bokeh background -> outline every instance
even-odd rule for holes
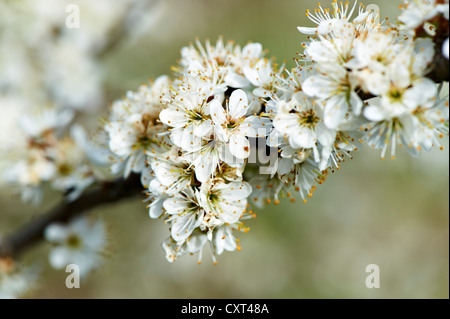
[[[377,150],[366,147],[360,151],[337,172],[331,175],[306,204],[283,201],[278,207],[272,204],[257,213],[258,217],[247,224],[252,230],[247,234],[239,234],[243,251],[220,255],[218,265],[214,266],[207,252],[203,257],[203,263],[197,266],[197,257],[186,256],[171,265],[166,260],[159,244],[169,235],[163,222],[149,219],[144,204],[138,200],[96,209],[93,213],[101,217],[108,224],[110,243],[104,266],[90,275],[80,288],[68,290],[65,286],[66,272],[51,269],[47,262],[48,245],[42,244],[23,255],[23,262],[40,261],[42,272],[39,289],[30,297],[39,298],[449,298],[449,163],[448,136],[443,139],[444,151],[438,149],[414,159],[400,149],[395,160],[381,161]],[[176,64],[180,48],[196,39],[215,41],[219,35],[243,45],[250,41],[259,42],[281,63],[285,60],[288,66],[294,66],[292,61],[305,38],[295,29],[299,25],[312,25],[305,15],[306,8],[315,8],[316,1],[270,0],[170,0],[157,3],[149,28],[130,41],[124,41],[102,56],[101,63],[104,70],[102,81],[108,103],[150,78],[170,73],[170,67]],[[6,234],[56,204],[60,197],[48,192],[43,203],[39,208],[22,204],[10,189],[2,188],[0,195],[0,233]],[[365,285],[367,264],[378,264],[381,274],[381,288],[368,290]],[[371,1],[380,6],[382,14],[393,20],[398,13],[399,1]],[[97,20],[108,19],[108,14],[98,14]],[[82,29],[84,11],[80,12]],[[61,12],[61,19],[66,19],[66,12]],[[107,102],[99,113],[106,111]]]

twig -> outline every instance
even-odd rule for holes
[[[47,213],[29,222],[17,231],[13,233],[2,241],[0,245],[0,257],[16,257],[21,253],[43,239],[43,235],[46,227],[50,224],[58,221],[65,222],[78,215],[80,215],[94,208],[104,204],[115,202],[141,194],[143,190],[140,182],[139,175],[131,175],[127,180],[121,179],[111,182],[106,182],[99,186],[86,192],[74,201],[70,202],[64,201]]]

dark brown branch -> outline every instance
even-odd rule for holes
[[[65,222],[76,216],[84,213],[98,206],[115,202],[142,194],[143,188],[141,185],[138,175],[133,175],[125,180],[121,179],[111,182],[107,182],[86,192],[76,200],[71,202],[64,201],[47,213],[30,221],[17,231],[4,239],[0,246],[0,257],[16,257],[21,253],[43,239],[44,230],[50,224],[54,222]]]

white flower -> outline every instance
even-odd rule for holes
[[[373,32],[368,35],[364,40],[358,41],[355,47],[354,54],[355,58],[348,64],[353,70],[360,87],[366,92],[376,95],[381,95],[390,90],[394,86],[406,86],[410,83],[411,79],[423,77],[429,70],[434,54],[434,45],[431,39],[424,39],[420,38],[413,41],[401,41],[395,33]]]
[[[144,169],[145,165],[145,151],[157,148],[161,148],[164,144],[164,140],[159,138],[158,134],[162,132],[162,127],[156,123],[156,119],[149,114],[133,114],[123,121],[110,123],[107,128],[110,137],[109,146],[112,152],[120,158],[113,170],[119,170],[125,165],[123,176],[127,177],[131,171],[138,173]]]
[[[181,56],[180,65],[182,69],[180,73],[186,73],[201,74],[210,77],[218,69],[220,73],[224,72],[223,68],[230,64],[229,57],[234,51],[234,44],[230,40],[225,44],[221,36],[213,47],[209,41],[206,41],[206,47],[203,47],[199,40],[196,40],[197,50],[192,43],[190,46],[181,48]]]
[[[345,68],[337,64],[322,64],[318,70],[319,74],[308,77],[303,84],[303,91],[309,96],[317,98],[325,103],[324,114],[324,122],[326,126],[332,129],[336,128],[347,119],[347,113],[352,113],[357,116],[360,114],[363,104],[361,100],[354,90],[356,86],[353,79],[349,78],[349,74]]]
[[[442,100],[436,97],[435,99],[431,98],[430,100],[426,101],[410,113],[408,114],[411,118],[414,129],[414,132],[411,141],[413,149],[429,151],[435,146],[440,146],[438,138],[443,138],[446,134],[448,137],[448,130],[449,110],[448,101]],[[429,103],[434,100],[434,103]]]
[[[56,246],[51,251],[49,257],[50,265],[56,269],[63,269],[69,264],[75,264],[79,266],[81,278],[87,276],[91,271],[100,266],[102,259],[101,255],[105,248],[106,244],[106,231],[103,223],[98,220],[94,222],[85,217],[79,217],[68,224],[54,223],[48,226],[45,230],[44,235],[45,239]]]
[[[240,47],[236,47],[232,54],[229,55],[230,64],[226,75],[224,79],[228,86],[236,88],[244,88],[249,86],[252,82],[250,78],[248,78],[244,71],[245,68],[251,66],[249,67],[256,65],[259,61],[263,60],[264,54],[262,46],[260,43],[249,43],[240,50]]]
[[[252,188],[247,182],[235,182],[227,183],[219,181],[215,183],[203,183],[200,190],[201,192],[201,206],[209,213],[223,222],[231,224],[237,222],[245,212],[248,196],[251,194]]]
[[[176,194],[176,191],[174,191],[174,188],[170,188],[162,184],[157,178],[152,178],[148,186],[149,193],[147,193],[148,199],[146,200],[152,202],[146,207],[149,208],[149,216],[154,219],[158,218],[164,214],[164,209],[163,205],[165,200],[170,197]]]
[[[61,126],[58,131],[56,123],[59,118],[62,126],[72,117],[67,115],[62,116],[50,111],[39,114],[36,122],[27,127],[28,138],[26,147],[20,151],[18,155],[13,153],[9,156],[13,159],[20,154],[20,158],[10,165],[9,169],[4,172],[3,176],[5,180],[19,189],[23,201],[37,204],[41,201],[42,187],[45,182],[50,182],[53,189],[63,192],[69,200],[74,200],[89,186],[94,182],[96,177],[102,177],[94,174],[92,158],[97,157],[93,152],[92,147],[87,147],[87,136],[80,126],[71,127],[70,135],[61,135],[68,128]],[[96,164],[104,166],[110,162],[103,158],[103,162],[96,162]],[[22,123],[32,122],[31,116],[24,118]]]
[[[397,72],[393,72],[391,78],[391,86],[388,91],[381,96],[381,106],[372,105],[365,108],[364,111],[364,116],[372,121],[378,121],[395,118],[403,115],[411,110],[415,110],[419,106],[427,107],[428,102],[434,103],[433,101],[436,97],[437,89],[436,85],[429,79],[419,79],[411,83],[410,84],[409,73],[402,73],[403,68],[399,68]]]
[[[294,94],[289,102],[281,101],[279,103],[277,113],[274,119],[274,125],[277,130],[287,138],[292,148],[297,149],[314,149],[315,160],[319,162],[319,156],[317,148],[318,143],[327,147],[333,144],[335,140],[336,132],[328,127],[324,124],[321,106],[306,96],[301,92]]]
[[[188,188],[191,184],[195,182],[195,173],[194,168],[185,155],[184,157],[178,148],[174,147],[169,152],[158,155],[149,154],[148,160],[151,162],[151,167],[159,182],[164,186],[175,192]]]

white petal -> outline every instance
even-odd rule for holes
[[[294,163],[292,159],[290,158],[281,158],[278,162],[278,173],[281,175],[287,174],[288,173],[293,169],[294,165]]]
[[[194,134],[199,137],[203,137],[207,135],[211,132],[212,128],[212,122],[209,120],[204,120],[194,126]]]
[[[316,128],[316,132],[318,141],[324,146],[328,146],[329,147],[333,145],[335,141],[336,137],[336,131],[333,130],[326,127],[323,123],[319,123]]]
[[[257,88],[255,88],[252,92],[255,96],[262,97],[260,98],[270,97],[272,92],[269,90],[259,87]]]
[[[165,200],[165,198],[159,197],[157,199],[150,204],[149,210],[149,214],[150,218],[155,219],[159,218],[163,213],[163,204]]]
[[[437,96],[437,85],[432,81],[428,79],[424,78],[415,83],[413,87],[409,89],[405,92],[403,97],[403,101],[408,107],[411,111],[415,110],[417,106],[426,107],[430,102],[433,98]]]
[[[215,242],[216,251],[217,255],[219,255],[223,253],[223,251],[233,251],[237,249],[237,243],[235,238],[232,234],[231,229],[231,227],[224,226],[219,228],[218,228],[214,236]]]
[[[226,118],[224,110],[222,104],[216,99],[210,102],[210,114],[214,123],[218,125],[220,125],[226,122]]]
[[[260,80],[260,75],[259,77],[258,71],[251,67],[247,65],[243,67],[243,72],[246,78],[255,86],[259,86],[262,84]]]
[[[46,227],[44,234],[44,236],[47,241],[54,242],[61,242],[65,240],[67,236],[67,228],[62,224],[58,223],[54,223]]]
[[[290,136],[289,140],[293,148],[312,148],[314,145],[316,141],[316,136],[314,132],[310,129],[302,129],[297,132],[297,134],[293,135]]]
[[[195,165],[195,175],[198,180],[203,183],[207,181],[209,179],[216,169],[217,165],[217,161],[215,160],[215,156],[202,156],[199,160]]]
[[[242,212],[245,208],[245,206],[240,205],[219,203],[219,217],[223,222],[231,224],[236,223],[239,219]],[[244,205],[247,203],[245,201]]]
[[[317,29],[317,32],[322,35],[325,35],[333,31],[334,27],[334,26],[338,20],[336,19],[328,19],[330,20],[325,20],[320,23]]]
[[[246,182],[232,182],[227,184],[224,183],[220,185],[224,187],[223,188],[221,192],[221,196],[224,200],[229,201],[238,201],[246,198],[251,194],[252,190],[252,188],[250,184]]]
[[[378,122],[378,121],[382,121],[385,117],[385,115],[381,108],[376,106],[370,105],[364,108],[364,116],[371,121]]]
[[[442,48],[442,52],[445,58],[449,59],[449,38],[447,38],[444,42]]]
[[[174,197],[166,199],[164,202],[163,206],[166,210],[168,214],[173,215],[180,214],[184,212],[187,207],[187,202],[183,197],[179,196],[174,196]]]
[[[337,95],[339,96],[334,96],[328,99],[325,109],[324,116],[324,121],[327,127],[332,129],[336,128],[339,124],[343,122],[348,111],[348,105],[346,99],[344,95]]]
[[[352,91],[350,95],[350,104],[352,108],[352,112],[357,116],[360,116],[363,104],[363,103],[361,99],[356,93]]]
[[[55,247],[50,251],[49,256],[49,262],[52,267],[56,269],[61,269],[65,267],[72,262],[70,254],[67,249],[68,248],[60,247]]]
[[[309,96],[314,96],[322,98],[328,98],[332,93],[334,84],[328,79],[322,76],[309,76],[305,81],[302,86],[303,92]]]

